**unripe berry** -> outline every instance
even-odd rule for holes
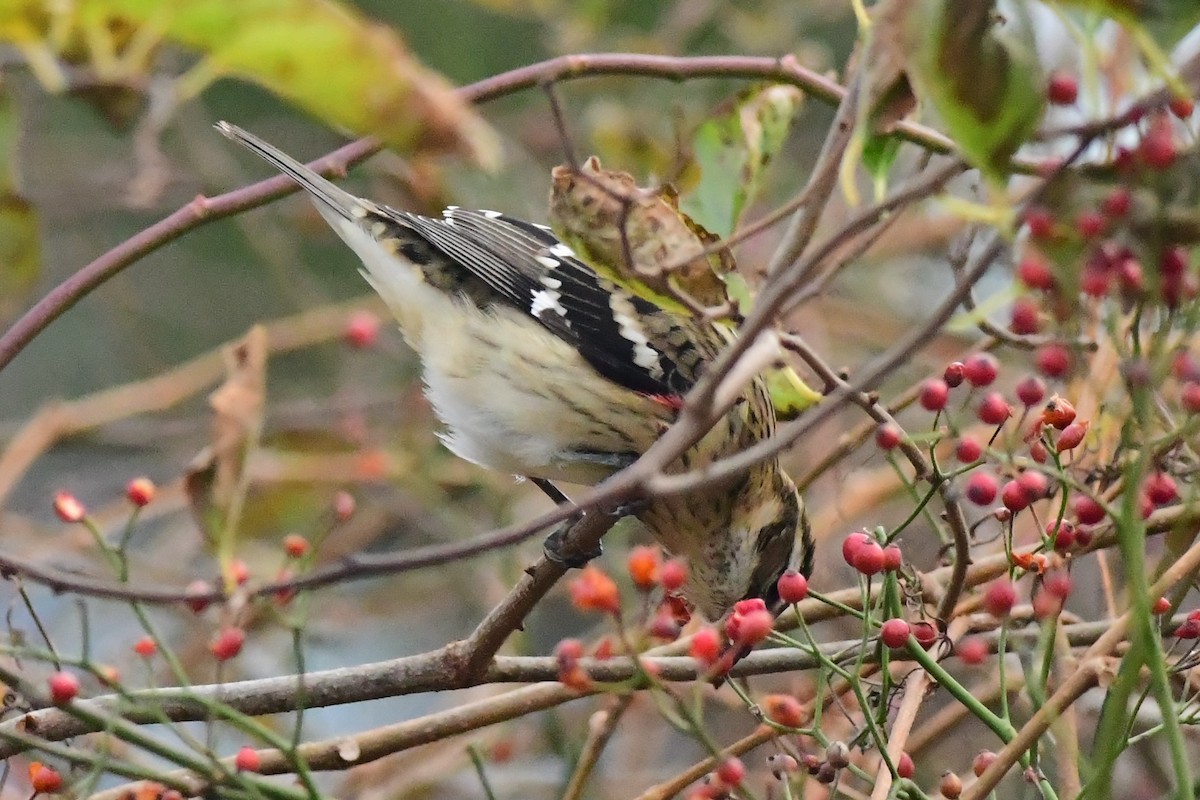
[[[906,644],[911,630],[910,624],[902,619],[892,618],[883,623],[880,630],[880,638],[884,645],[893,649],[903,648]]]
[[[977,353],[968,357],[964,362],[964,378],[975,387],[982,387],[990,385],[998,376],[999,364],[996,358],[989,353]]]
[[[964,436],[958,440],[955,448],[956,458],[962,463],[972,463],[980,459],[983,453],[983,447],[977,440],[969,436]]]
[[[659,548],[650,546],[641,545],[632,548],[627,559],[627,569],[634,585],[640,589],[646,591],[654,587],[658,583],[661,557]]]
[[[790,569],[783,573],[778,582],[777,589],[780,599],[784,602],[790,604],[800,603],[807,596],[808,590],[807,578],[796,570]]]
[[[1146,477],[1143,487],[1146,495],[1154,505],[1159,506],[1170,504],[1179,498],[1177,485],[1173,477],[1163,472],[1156,472]]]
[[[284,550],[288,557],[293,558],[301,558],[307,554],[309,550],[309,543],[307,539],[300,535],[295,533],[290,533],[284,536],[282,544]]]
[[[1055,441],[1055,446],[1056,452],[1062,452],[1071,450],[1078,446],[1083,440],[1087,432],[1088,424],[1085,420],[1085,422],[1073,422],[1063,429],[1061,433]]]
[[[86,515],[86,510],[83,504],[71,493],[63,491],[56,494],[53,503],[53,509],[60,520],[66,523],[77,523],[82,521]]]
[[[79,679],[72,673],[65,671],[59,671],[52,674],[48,679],[47,683],[51,700],[56,705],[65,705],[78,696],[81,687]]]
[[[1017,385],[1015,389],[1017,396],[1026,407],[1030,407],[1039,403],[1045,398],[1046,387],[1043,381],[1039,378],[1033,375],[1028,375],[1021,380]]]
[[[875,440],[878,447],[883,450],[888,451],[893,449],[900,444],[902,437],[902,432],[897,426],[889,423],[878,426],[875,435]]]
[[[1049,453],[1046,447],[1039,438],[1031,443],[1029,449],[1030,456],[1033,461],[1039,464],[1046,464],[1049,458]]]
[[[1001,619],[1009,615],[1017,600],[1016,588],[1012,582],[1006,578],[998,578],[988,585],[985,591],[982,603],[985,610],[994,617]]]
[[[1171,601],[1165,597],[1158,597],[1152,605],[1152,614],[1159,615],[1169,612],[1171,608]]]
[[[153,500],[156,493],[156,488],[154,483],[147,477],[140,477],[132,479],[127,485],[126,490],[126,498],[134,505],[140,508],[146,506]]]
[[[949,388],[944,380],[937,378],[926,380],[920,390],[919,400],[922,407],[929,411],[939,411],[944,409],[948,400]]]
[[[1073,75],[1060,71],[1056,71],[1050,75],[1047,86],[1046,95],[1049,102],[1056,105],[1070,105],[1075,103],[1078,96],[1078,81]]]
[[[1189,640],[1200,638],[1200,620],[1195,620],[1189,617],[1175,631],[1174,635],[1179,638]]]
[[[1011,416],[1011,409],[1003,396],[995,392],[990,392],[984,396],[977,410],[977,417],[983,423],[991,425],[1001,425]]]
[[[995,500],[998,489],[997,481],[992,475],[982,472],[975,472],[967,482],[966,495],[971,502],[977,505],[984,506],[989,505]]]
[[[961,779],[952,771],[945,771],[939,782],[939,790],[943,796],[949,800],[956,800],[961,794],[963,788]]]
[[[850,765],[850,751],[847,745],[838,739],[830,742],[825,751],[825,761],[836,769],[843,769]]]
[[[261,768],[261,758],[257,751],[251,747],[245,746],[240,748],[235,758],[235,766],[238,771],[247,772],[258,772]]]
[[[896,772],[897,776],[903,779],[911,779],[915,771],[915,765],[909,753],[902,751],[896,762]]]

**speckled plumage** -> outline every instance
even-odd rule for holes
[[[678,413],[679,401],[732,334],[726,330],[666,310],[602,278],[546,228],[493,212],[448,208],[441,219],[428,218],[356,198],[258,138],[222,122],[222,132],[253,150],[305,188],[328,223],[362,260],[364,276],[391,307],[406,338],[421,357],[427,396],[446,428],[441,438],[456,455],[490,468],[531,477],[593,485],[637,458],[657,440]],[[802,504],[790,479],[774,460],[761,463],[729,485],[653,500],[636,514],[665,549],[688,560],[691,574],[684,594],[713,619],[745,596],[771,596],[777,576],[790,566],[808,569],[812,550]],[[682,472],[745,449],[773,432],[774,412],[761,381],[755,380],[735,407],[669,469]]]

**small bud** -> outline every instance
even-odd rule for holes
[[[335,518],[339,522],[346,522],[352,517],[356,509],[356,501],[353,495],[346,491],[342,490],[337,492],[334,496],[333,503],[333,510]]]
[[[148,477],[139,477],[133,479],[127,484],[126,491],[126,497],[133,505],[139,508],[146,506],[154,499],[156,492],[155,484]]]
[[[284,551],[288,557],[296,559],[302,558],[309,552],[310,546],[308,540],[299,534],[293,533],[289,533],[284,538],[282,543]]]
[[[850,765],[850,751],[847,745],[838,739],[830,742],[825,751],[825,760],[836,769],[842,769]]]
[[[902,751],[896,762],[896,772],[897,776],[903,779],[911,779],[915,772],[915,765],[911,756],[909,753]]]
[[[64,491],[60,491],[55,496],[53,503],[55,513],[61,521],[72,524],[81,522],[86,517],[86,510],[84,506],[74,495]]]
[[[1165,597],[1158,597],[1152,605],[1152,614],[1159,615],[1169,612],[1171,608],[1171,601]]]

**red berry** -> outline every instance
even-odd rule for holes
[[[212,591],[212,587],[206,582],[202,580],[193,580],[185,589],[185,594],[189,597],[185,602],[192,612],[198,614],[203,612],[207,608],[211,601],[207,597]]]
[[[765,696],[760,700],[759,704],[767,718],[776,723],[787,727],[796,728],[801,727],[808,719],[802,704],[793,696],[782,694],[771,694]]]
[[[981,638],[977,637],[969,637],[962,640],[956,647],[956,654],[963,662],[969,665],[978,665],[983,663],[989,654],[988,644]]]
[[[1044,589],[1053,596],[1061,600],[1067,599],[1072,591],[1073,584],[1069,574],[1066,571],[1056,570],[1044,576],[1043,585]]]
[[[1200,638],[1200,620],[1195,620],[1190,617],[1175,630],[1175,636],[1181,639],[1195,639]]]
[[[1039,403],[1045,398],[1046,388],[1045,384],[1040,378],[1030,375],[1022,379],[1017,385],[1015,390],[1018,398],[1026,407],[1030,407]]]
[[[233,559],[229,565],[229,576],[238,586],[242,586],[246,584],[250,577],[250,572],[247,563],[241,559]]]
[[[1046,533],[1052,540],[1053,547],[1056,551],[1063,552],[1068,550],[1076,543],[1076,531],[1074,525],[1067,519],[1059,521],[1053,520],[1046,525]]]
[[[1179,498],[1177,485],[1173,477],[1163,472],[1157,472],[1146,477],[1143,488],[1147,496],[1154,505],[1159,506],[1168,505]]]
[[[753,646],[767,638],[773,630],[774,619],[770,612],[763,608],[754,609],[744,613],[737,612],[735,606],[735,613],[726,619],[725,630],[728,639],[743,647]]]
[[[144,658],[149,658],[157,653],[157,644],[151,637],[147,636],[141,638],[134,644],[133,649],[136,654]]]
[[[1028,494],[1018,481],[1014,480],[1009,480],[1003,487],[1001,493],[1001,501],[1006,508],[1015,513],[1020,511],[1029,506],[1030,499]]]
[[[226,661],[238,656],[244,644],[246,636],[244,631],[237,627],[228,627],[221,630],[209,645],[210,653],[219,661]]]
[[[1186,120],[1191,117],[1195,109],[1195,104],[1193,99],[1189,97],[1172,96],[1168,104],[1168,108],[1173,115],[1182,120]]]
[[[950,388],[954,388],[962,384],[965,376],[965,369],[962,362],[955,361],[950,363],[946,368],[943,375],[943,379]]]
[[[1190,351],[1182,350],[1176,353],[1172,361],[1172,373],[1178,380],[1193,383],[1200,382],[1200,360],[1196,359]]]
[[[261,758],[256,750],[247,746],[240,748],[235,758],[235,766],[238,771],[249,772],[258,772],[261,768]]]
[[[63,780],[60,774],[56,770],[33,760],[28,767],[28,773],[31,787],[35,794],[52,794],[61,791]]]
[[[903,564],[903,554],[901,549],[898,545],[890,544],[883,548],[884,562],[884,571],[893,572],[900,570]]]
[[[920,390],[919,400],[922,407],[929,411],[940,411],[945,407],[948,400],[949,388],[944,380],[937,378],[926,380]]]
[[[1046,464],[1049,458],[1049,454],[1047,449],[1043,442],[1039,439],[1031,443],[1029,450],[1031,459],[1038,464]]]
[[[1003,396],[995,392],[991,392],[984,396],[977,410],[977,417],[983,423],[991,425],[1002,425],[1011,415],[1011,409]]]
[[[938,632],[936,627],[928,621],[919,621],[911,625],[911,633],[921,647],[927,650],[935,644],[938,638]]]
[[[1200,383],[1192,382],[1184,384],[1180,398],[1181,404],[1186,411],[1192,414],[1200,413]]]
[[[620,610],[620,595],[615,581],[597,566],[590,564],[581,569],[577,577],[567,584],[572,604],[578,611],[617,614]]]
[[[897,776],[903,779],[911,779],[915,771],[915,765],[909,753],[902,751],[896,762],[896,772]]]
[[[980,506],[990,505],[995,500],[998,490],[997,480],[992,475],[982,472],[975,472],[967,482],[966,495],[971,502]]]
[[[1050,487],[1049,480],[1045,474],[1034,470],[1028,470],[1018,475],[1017,482],[1028,498],[1031,503],[1048,496]]]
[[[627,569],[632,581],[639,589],[648,590],[658,584],[661,556],[660,548],[642,545],[632,548],[627,559]]]
[[[853,567],[860,573],[867,576],[872,576],[883,570],[885,559],[881,545],[872,538],[860,545],[854,557]]]
[[[706,665],[711,665],[716,662],[720,654],[720,636],[716,629],[711,627],[703,627],[693,635],[689,649],[690,656]]]
[[[910,624],[902,619],[892,618],[883,623],[880,630],[880,638],[884,645],[893,649],[903,648],[906,644],[911,630]]]
[[[1122,292],[1128,295],[1137,295],[1143,292],[1145,287],[1144,269],[1136,258],[1130,257],[1121,259],[1118,265],[1117,276]]]
[[[893,449],[900,444],[902,437],[902,432],[897,426],[889,423],[878,426],[875,435],[875,440],[878,447],[883,450],[888,451]]]
[[[1063,429],[1055,442],[1055,446],[1056,452],[1062,452],[1071,450],[1078,446],[1083,440],[1087,432],[1088,424],[1085,420],[1085,422],[1073,422]]]
[[[1037,303],[1032,297],[1021,297],[1014,302],[1011,313],[1010,329],[1017,335],[1028,335],[1037,333],[1040,329],[1039,308]]]
[[[1171,610],[1171,601],[1165,597],[1160,597],[1152,604],[1152,613],[1158,615],[1166,613]]]
[[[861,547],[865,544],[873,541],[869,535],[861,531],[856,531],[849,534],[844,540],[842,546],[842,551],[843,557],[847,564],[854,566],[855,559]]]
[[[1049,377],[1062,377],[1070,370],[1070,352],[1066,346],[1061,344],[1047,344],[1041,346],[1035,351],[1034,358],[1035,365],[1039,372]]]
[[[1025,216],[1025,222],[1028,227],[1031,236],[1035,239],[1046,239],[1052,236],[1054,231],[1054,219],[1048,210],[1034,207],[1027,210]]]
[[[1035,254],[1025,256],[1017,265],[1017,277],[1024,285],[1032,289],[1047,290],[1054,288],[1055,280],[1053,273],[1044,258]]]
[[[285,553],[292,558],[300,558],[304,556],[308,553],[310,545],[307,539],[300,535],[295,533],[289,533],[284,538],[282,543]]]
[[[580,640],[573,638],[566,638],[558,642],[554,649],[554,654],[560,671],[568,671],[584,656],[584,647]]]
[[[735,787],[741,784],[745,777],[745,768],[741,760],[736,757],[728,757],[721,762],[716,771],[716,775],[725,786]]]
[[[1070,105],[1076,102],[1078,95],[1078,79],[1071,74],[1060,71],[1056,71],[1050,75],[1047,86],[1046,95],[1050,103],[1057,105]]]
[[[975,439],[969,436],[964,436],[958,440],[955,450],[957,459],[962,463],[971,463],[977,461],[982,457],[983,451],[982,445]]]
[[[949,800],[956,800],[961,795],[962,789],[962,781],[956,774],[948,770],[943,773],[939,782],[939,790],[943,796]]]
[[[1105,214],[1112,218],[1123,217],[1129,212],[1132,204],[1132,195],[1130,191],[1123,187],[1114,187],[1105,197],[1102,202],[1102,208]]]
[[[47,683],[52,702],[56,705],[65,705],[78,696],[81,687],[79,679],[72,673],[65,671],[57,671],[50,676]]]
[[[668,641],[674,641],[680,634],[682,625],[665,606],[652,619],[648,629],[651,636],[657,639]]]
[[[1178,276],[1186,273],[1189,265],[1189,261],[1187,251],[1180,246],[1176,245],[1165,248],[1160,258],[1160,269],[1163,275],[1169,275]]]
[[[377,340],[380,326],[380,321],[376,315],[367,311],[358,311],[353,314],[347,322],[344,332],[345,341],[353,347],[362,349],[373,346]]]
[[[83,504],[73,495],[67,492],[58,492],[55,496],[53,503],[53,509],[60,520],[66,523],[77,523],[82,521],[86,515],[86,510]]]
[[[669,592],[675,592],[681,589],[687,580],[688,572],[686,564],[679,559],[670,559],[664,563],[660,569],[659,580],[664,589]]]
[[[134,505],[140,508],[149,504],[154,498],[156,491],[155,485],[148,477],[139,477],[133,479],[127,484],[126,491],[126,498]]]
[[[1065,430],[1076,418],[1076,413],[1073,404],[1055,393],[1047,402],[1043,408],[1041,415],[1041,422],[1060,431]]]
[[[982,387],[990,385],[998,376],[999,364],[996,358],[988,353],[977,353],[968,357],[964,362],[964,375],[967,381],[976,387]]]
[[[973,760],[972,767],[974,774],[979,778],[996,761],[998,757],[996,753],[988,750],[984,750],[979,752]]]
[[[1143,137],[1138,149],[1138,153],[1143,163],[1152,169],[1159,170],[1166,170],[1174,164],[1178,154],[1171,122],[1166,115],[1158,114],[1151,121]]]
[[[778,581],[777,588],[780,599],[784,602],[790,604],[798,603],[806,598],[808,591],[808,585],[807,578],[795,570],[790,569],[785,571]]]
[[[1017,600],[1016,588],[1012,582],[1006,578],[999,578],[988,585],[985,591],[983,599],[983,608],[995,618],[1003,618],[1009,615]]]
[[[1105,511],[1102,505],[1090,496],[1077,494],[1071,502],[1071,508],[1080,523],[1091,525],[1097,524],[1105,518]]]
[[[1086,211],[1079,214],[1076,220],[1076,228],[1081,237],[1089,239],[1099,236],[1105,230],[1106,224],[1106,219],[1102,214],[1096,211]]]

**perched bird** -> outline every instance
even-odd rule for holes
[[[726,328],[667,309],[602,277],[547,228],[493,211],[448,208],[438,220],[354,197],[268,143],[224,121],[217,129],[255,152],[307,191],[322,216],[363,262],[362,274],[389,306],[422,363],[426,394],[446,430],[440,438],[459,457],[492,469],[544,480],[593,485],[639,458],[676,418],[684,395],[733,334]],[[813,548],[802,499],[776,460],[767,460],[725,486],[647,500],[633,512],[667,551],[688,561],[689,577],[682,594],[714,621],[739,600],[758,596],[775,606],[777,578],[790,567],[810,572]],[[756,379],[713,429],[669,468],[680,473],[736,453],[772,434],[776,416],[762,380]]]

